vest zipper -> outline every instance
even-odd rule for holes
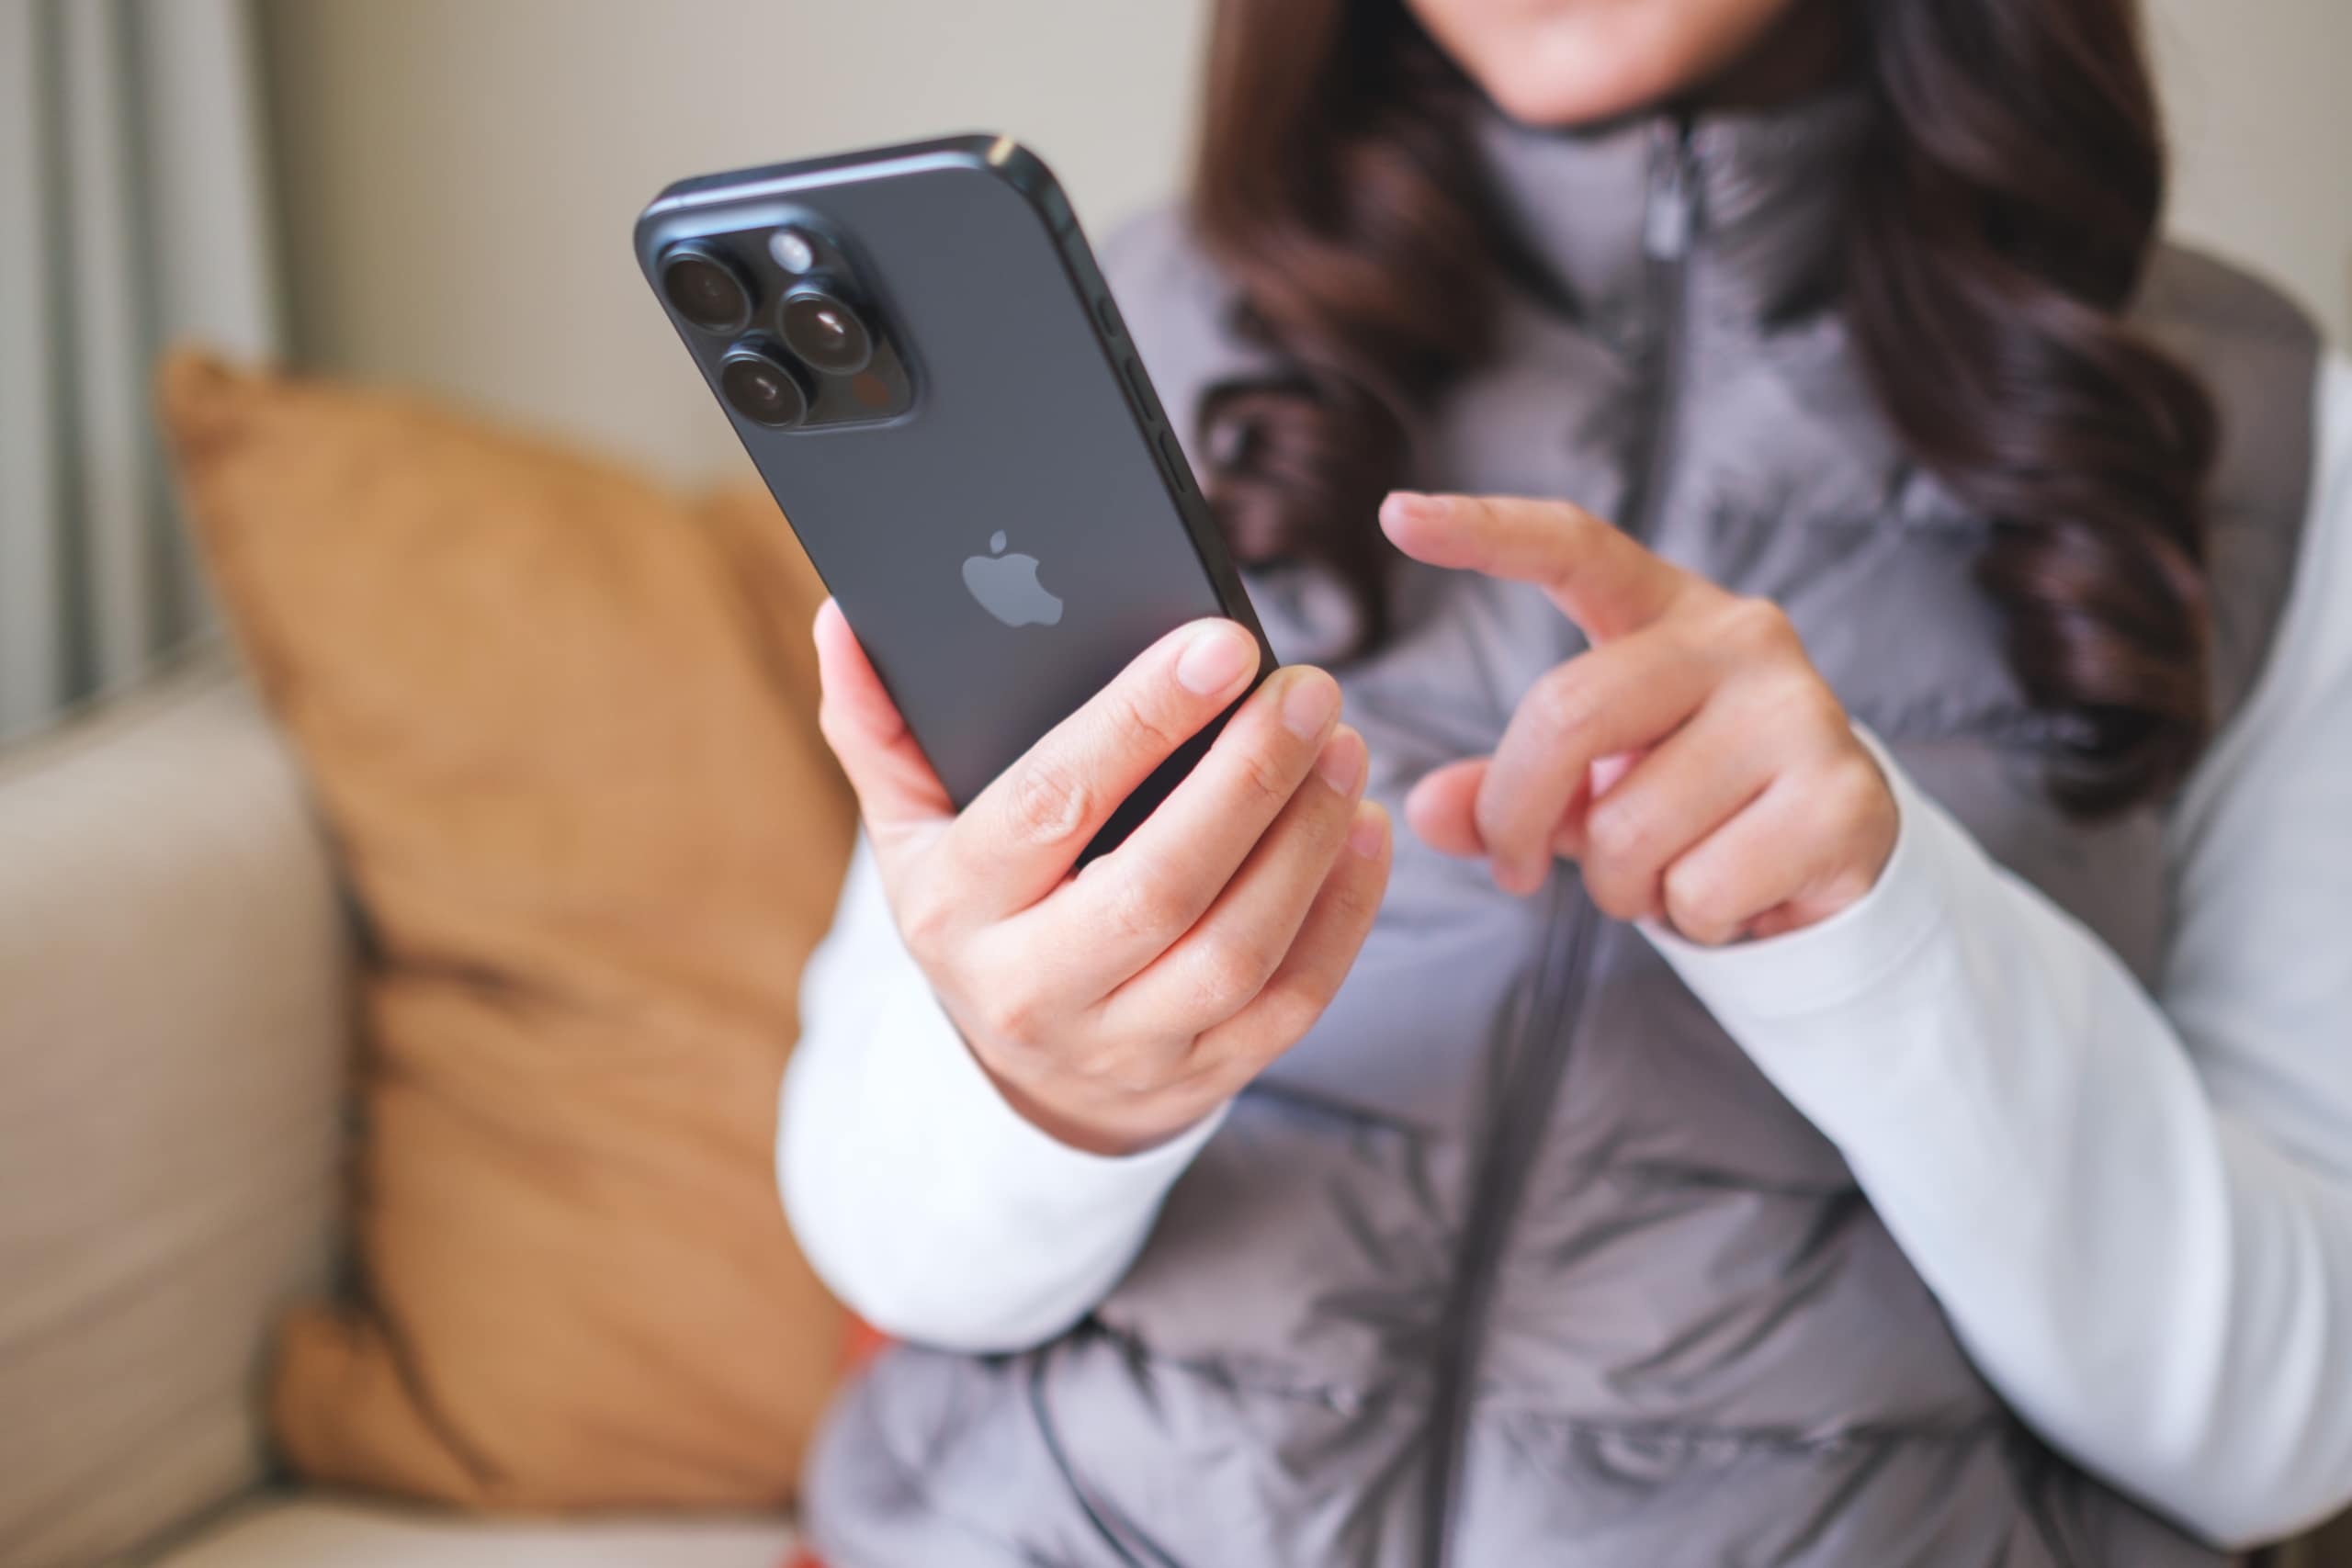
[[[1568,1056],[1565,1021],[1583,989],[1591,929],[1590,912],[1565,873],[1555,872],[1549,881],[1543,949],[1525,1016],[1512,1043],[1515,1061],[1498,1077],[1499,1098],[1485,1122],[1490,1149],[1476,1182],[1455,1285],[1440,1325],[1440,1357],[1430,1425],[1439,1445],[1430,1470],[1423,1518],[1423,1562],[1430,1568],[1444,1568],[1452,1562],[1453,1490],[1462,1462],[1474,1377],[1502,1250],[1524,1183],[1525,1174],[1540,1145]]]
[[[1455,1284],[1441,1320],[1431,1428],[1439,1446],[1430,1465],[1422,1521],[1422,1560],[1429,1568],[1446,1568],[1452,1560],[1453,1510],[1479,1352],[1502,1251],[1565,1073],[1570,1047],[1566,1023],[1579,1004],[1589,965],[1594,913],[1566,872],[1556,870],[1549,881],[1544,944],[1527,1013],[1511,1044],[1513,1060],[1498,1077],[1501,1093],[1485,1124],[1489,1151],[1476,1176]],[[1679,445],[1680,412],[1688,375],[1689,254],[1698,218],[1696,169],[1688,118],[1679,116],[1665,127],[1644,216],[1643,239],[1658,310],[1657,362],[1639,483],[1623,524],[1639,539],[1653,536]]]
[[[1644,224],[1644,243],[1653,297],[1657,302],[1657,356],[1638,488],[1631,495],[1621,525],[1646,542],[1652,539],[1679,452],[1680,415],[1689,373],[1690,248],[1698,221],[1695,157],[1689,118],[1681,116],[1662,124]]]

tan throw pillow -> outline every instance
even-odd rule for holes
[[[828,923],[852,838],[853,805],[817,734],[808,618],[822,592],[764,495],[692,506],[624,471],[394,398],[226,367],[188,355],[164,368],[162,400],[198,536],[260,688],[299,749],[357,901],[366,936],[351,1300],[295,1312],[285,1326],[270,1393],[275,1432],[297,1471],[317,1480],[488,1507],[526,1510],[773,1504],[787,1499],[805,1438],[842,1362],[845,1326],[789,1237],[772,1179],[775,1111],[803,960]]]

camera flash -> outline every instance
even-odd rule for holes
[[[776,231],[771,236],[769,249],[777,265],[789,274],[797,275],[806,273],[815,265],[816,255],[810,242],[797,231],[787,228]]]

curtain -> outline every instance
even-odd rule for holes
[[[244,0],[0,0],[0,739],[35,728],[72,703],[124,686],[209,626],[209,609],[174,506],[152,412],[149,377],[159,347],[185,336],[246,356],[274,353],[280,338],[274,232],[263,149],[255,44]]]

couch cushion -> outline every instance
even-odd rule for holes
[[[0,757],[0,1562],[20,1568],[95,1562],[252,1483],[262,1467],[256,1379],[266,1325],[296,1296],[319,1291],[328,1277],[348,1031],[345,933],[322,849],[288,758],[243,685],[218,660]]]
[[[355,1184],[360,1295],[289,1320],[272,1391],[276,1432],[300,1472],[335,1483],[513,1510],[776,1505],[789,1496],[802,1443],[841,1363],[845,1321],[797,1253],[773,1187],[773,1135],[802,960],[828,924],[852,835],[851,799],[816,731],[808,618],[822,591],[765,499],[697,507],[627,471],[397,399],[179,359],[164,371],[165,415],[201,543],[262,693],[297,743],[365,918],[363,1122]]]
[[[474,1521],[339,1500],[308,1497],[259,1501],[159,1560],[154,1568],[786,1568],[794,1551],[790,1527],[775,1519],[628,1520],[580,1524]]]

